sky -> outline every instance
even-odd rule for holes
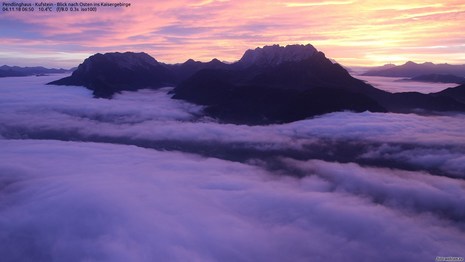
[[[0,22],[0,64],[28,66],[39,65],[70,68],[78,65],[85,58],[95,53],[126,51],[146,52],[162,62],[173,63],[183,62],[190,58],[202,61],[208,61],[214,58],[231,62],[240,59],[245,50],[272,44],[311,44],[331,58],[346,66],[370,66],[391,63],[400,64],[406,61],[465,64],[465,2],[458,0],[370,1],[366,0],[290,1],[210,0],[188,1],[184,0],[168,1],[131,0],[128,8],[100,8],[96,12],[34,13],[1,11]],[[28,3],[32,1],[15,1]]]

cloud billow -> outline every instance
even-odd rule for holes
[[[173,152],[162,152],[129,146],[74,142],[17,140],[3,140],[1,156],[6,161],[1,164],[2,174],[9,174],[10,180],[2,190],[1,242],[6,243],[0,249],[3,258],[40,261],[53,260],[89,260],[112,261],[133,260],[146,261],[161,260],[246,261],[250,259],[272,261],[318,259],[331,259],[391,261],[397,259],[428,259],[440,253],[459,255],[465,239],[461,227],[450,220],[419,211],[413,207],[397,208],[392,204],[374,203],[370,197],[370,190],[386,196],[386,200],[401,201],[397,187],[379,185],[379,180],[398,181],[400,186],[403,179],[383,169],[373,177],[362,172],[372,173],[378,171],[355,166],[346,167],[324,162],[314,162],[321,175],[302,178],[277,177],[259,168],[242,164]],[[407,179],[417,181],[408,187],[423,194],[411,193],[414,199],[426,202],[434,197],[428,194],[419,175],[411,173]],[[458,187],[451,180],[440,182],[444,197],[438,201],[456,203],[445,197],[445,192],[463,194],[463,185]],[[344,169],[348,175],[355,169],[363,173],[353,178],[326,179],[325,176],[338,176],[338,169]],[[433,202],[423,207],[433,209],[437,205]],[[366,188],[360,191],[356,187]]]

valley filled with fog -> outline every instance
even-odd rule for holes
[[[418,115],[414,114],[337,112],[286,124],[258,126],[225,124],[204,116],[200,106],[171,98],[169,88],[118,93],[111,99],[94,99],[91,91],[81,87],[44,85],[64,75],[0,78],[0,242],[0,257],[9,261],[167,261],[305,261],[324,260],[347,261],[432,261],[438,256],[463,256],[465,238],[465,114]],[[376,87],[390,91],[437,92],[454,84],[426,84],[427,91],[417,90],[418,84],[375,78],[366,80]]]
[[[387,91],[392,93],[401,92],[417,92],[425,94],[438,92],[448,88],[457,86],[457,84],[451,83],[442,83],[422,82],[409,80],[407,81],[405,77],[394,77],[372,76],[365,76],[361,74],[357,74],[353,76],[368,83],[369,84],[374,86],[379,89]]]

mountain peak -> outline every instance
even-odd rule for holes
[[[412,61],[408,61],[404,64],[407,65],[418,65],[414,62]]]
[[[187,60],[183,63],[186,64],[194,64],[198,62],[191,58]]]
[[[315,53],[318,52],[316,48],[309,44],[305,45],[290,45],[284,46],[276,45],[260,47],[252,50],[252,49],[247,50],[239,61],[239,63],[248,66],[254,65],[263,66],[275,66],[284,62],[297,61],[305,60],[310,57]]]
[[[143,88],[157,88],[171,85],[174,81],[174,76],[170,71],[148,54],[144,53],[124,52],[126,53],[114,52],[116,53],[95,54],[84,60],[72,74],[72,75],[50,83],[48,84],[63,85],[77,85],[84,86],[94,91],[94,96],[101,97],[110,97],[115,93],[125,90],[135,90]]]
[[[422,77],[426,76],[426,80],[431,77],[427,75],[453,75],[459,77],[465,77],[465,65],[435,64],[431,62],[417,63],[411,61],[405,62],[405,64],[388,68],[376,68],[368,71],[364,73],[364,75],[371,76],[401,77],[407,77],[411,78],[418,77]]]
[[[132,69],[138,67],[156,66],[160,64],[152,57],[146,53],[142,52],[137,53],[135,52],[126,52],[122,53],[118,52],[112,52],[103,54],[98,53],[89,57],[86,60],[91,63],[96,62],[102,62],[113,63],[121,68]],[[86,61],[83,62],[86,64]]]

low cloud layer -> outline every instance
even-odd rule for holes
[[[257,157],[257,153],[270,157],[279,156],[298,158],[302,160],[316,158],[332,161],[354,162],[379,166],[388,166],[413,170],[425,170],[448,176],[463,177],[465,168],[461,161],[465,155],[464,144],[465,115],[424,116],[412,114],[359,113],[341,112],[324,115],[310,119],[282,125],[256,126],[221,124],[202,116],[202,108],[179,100],[173,100],[168,93],[169,88],[158,90],[143,90],[136,92],[125,92],[115,96],[113,100],[101,99],[92,99],[90,91],[80,87],[67,87],[45,86],[44,84],[57,76],[50,77],[31,77],[19,79],[2,79],[0,118],[0,136],[12,139],[49,139],[102,142],[138,145],[143,147],[167,150],[179,150],[232,160],[243,161]]]
[[[18,140],[2,140],[0,169],[2,174],[0,233],[0,255],[8,260],[61,261],[152,261],[156,260],[195,261],[286,261],[331,260],[359,261],[430,260],[441,254],[460,256],[465,239],[462,226],[453,221],[463,216],[458,208],[464,200],[453,196],[464,196],[464,184],[451,179],[442,179],[420,174],[396,172],[386,169],[368,169],[352,164],[344,165],[319,161],[289,163],[309,171],[309,176],[301,179],[276,176],[254,166],[178,153],[162,152],[130,146],[69,142]],[[436,210],[450,216],[437,215]]]
[[[390,92],[394,93],[399,92],[418,92],[426,94],[438,92],[448,88],[457,86],[459,84],[449,83],[436,83],[413,81],[405,81],[406,77],[392,77],[370,76],[365,76],[357,74],[355,77],[359,79],[363,80],[372,85],[380,89]]]
[[[465,179],[465,116],[459,115],[425,116],[409,114],[391,114],[339,112],[283,125],[257,126],[222,124],[202,116],[202,107],[169,98],[168,89],[121,93],[111,100],[92,98],[90,91],[79,87],[60,87],[43,85],[57,76],[0,79],[0,244],[0,257],[12,261],[303,261],[315,260],[360,261],[434,260],[436,256],[464,256],[465,234],[464,214]]]

